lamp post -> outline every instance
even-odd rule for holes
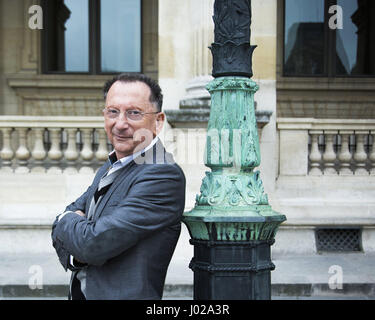
[[[205,165],[212,170],[206,173],[201,185],[200,194],[196,196],[195,208],[184,214],[183,222],[187,225],[191,238],[190,242],[194,247],[194,256],[189,266],[194,271],[194,300],[227,299],[271,299],[271,272],[274,268],[270,252],[278,226],[286,220],[285,216],[273,211],[264,190],[259,171],[253,170],[260,165],[259,141],[254,108],[254,94],[259,87],[252,79],[252,54],[255,46],[250,46],[251,0],[215,0],[214,9],[214,42],[211,47],[213,58],[213,80],[207,86],[211,99],[210,119],[208,123],[205,156]]]

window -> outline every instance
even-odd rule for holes
[[[361,1],[353,0],[284,0],[284,55],[283,68],[284,76],[323,76],[328,77],[363,76],[375,76],[375,45],[373,39],[375,39],[375,20],[370,18],[375,15],[375,0],[365,0]],[[329,14],[329,8],[336,5],[343,9]],[[341,18],[342,26],[333,16]]]
[[[315,230],[316,247],[318,252],[324,252],[322,251],[333,252],[355,252],[362,251],[362,229],[354,227],[349,228],[341,227],[320,227]]]
[[[42,35],[42,73],[86,73],[90,74],[132,72],[141,72],[141,45],[142,41],[141,12],[141,0],[42,0],[44,16],[44,27]]]

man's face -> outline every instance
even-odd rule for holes
[[[106,103],[106,107],[120,111],[119,117],[112,119],[105,115],[105,130],[109,139],[115,150],[117,158],[119,159],[132,154],[147,146],[157,134],[161,131],[165,117],[162,112],[155,114],[146,114],[139,120],[135,121],[127,118],[125,112],[129,110],[138,111],[144,113],[157,112],[156,108],[149,100],[151,92],[150,88],[141,81],[125,83],[117,80],[111,87],[107,94]]]

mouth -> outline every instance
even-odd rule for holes
[[[133,137],[131,136],[125,136],[113,134],[113,137],[117,139],[118,140],[126,140],[133,139]]]

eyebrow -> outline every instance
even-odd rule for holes
[[[117,109],[121,108],[121,105],[115,106],[117,105],[110,105],[108,106],[104,106],[107,108],[117,108]],[[136,106],[132,106],[128,108],[128,110],[139,109],[140,109],[140,108]]]

